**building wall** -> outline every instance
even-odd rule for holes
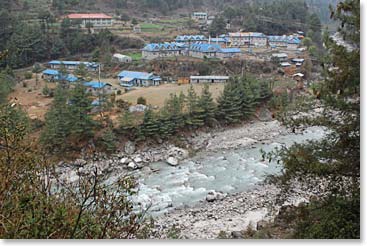
[[[163,57],[174,57],[179,56],[181,55],[181,51],[178,50],[174,51],[149,51],[143,50],[142,53],[142,57],[145,59],[150,60]]]
[[[227,80],[217,79],[190,79],[190,83],[192,84],[199,83],[223,83],[227,82]]]
[[[113,24],[113,20],[111,19],[83,19],[82,22],[82,27],[85,27],[87,23],[92,23],[94,27],[101,27],[112,26]]]

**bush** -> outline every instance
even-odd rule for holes
[[[31,79],[33,74],[31,72],[27,72],[24,74],[24,78],[27,79]]]
[[[146,99],[143,97],[139,97],[137,100],[137,104],[139,104],[146,105],[147,103]]]
[[[117,90],[117,95],[121,95],[122,93],[122,91],[121,90]]]

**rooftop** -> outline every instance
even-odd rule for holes
[[[86,82],[82,84],[87,87],[97,88],[95,89],[104,88],[105,86],[109,86],[107,85],[111,86],[111,84],[103,82],[93,81],[89,81],[91,82]]]
[[[112,19],[112,17],[107,15],[103,13],[76,13],[74,14],[70,14],[66,16],[67,18],[72,19]]]
[[[194,51],[203,52],[217,52],[221,50],[221,47],[219,45],[215,44],[193,44],[190,46],[190,50]]]
[[[183,47],[182,46],[178,46],[176,43],[172,42],[173,43],[155,43],[147,44],[143,49],[143,50],[148,51],[152,51],[169,50],[179,50]]]
[[[123,70],[125,71],[121,71],[118,75],[119,78],[120,76],[120,79],[126,77],[132,80],[135,79],[149,80],[150,79],[154,76],[153,75],[152,73],[141,72],[133,71],[129,71]]]

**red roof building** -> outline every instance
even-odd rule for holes
[[[81,20],[81,26],[84,27],[85,27],[87,23],[91,23],[93,27],[101,27],[112,26],[113,22],[113,18],[110,16],[103,13],[73,13],[75,14],[70,14],[65,17],[72,20]]]

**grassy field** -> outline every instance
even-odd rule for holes
[[[138,61],[142,59],[142,54],[141,52],[138,52],[134,53],[130,53],[124,54],[131,57],[134,61]]]
[[[138,98],[142,96],[147,99],[147,103],[155,106],[162,107],[167,99],[169,98],[170,94],[178,94],[182,91],[186,95],[190,85],[184,85],[170,84],[166,84],[155,87],[150,87],[138,88],[122,95],[116,98],[122,99],[128,101],[133,104],[136,104]],[[214,99],[218,98],[222,91],[224,87],[224,83],[220,83],[216,84],[210,84],[210,91]],[[204,85],[202,84],[193,84],[194,88],[197,94],[200,95]]]

